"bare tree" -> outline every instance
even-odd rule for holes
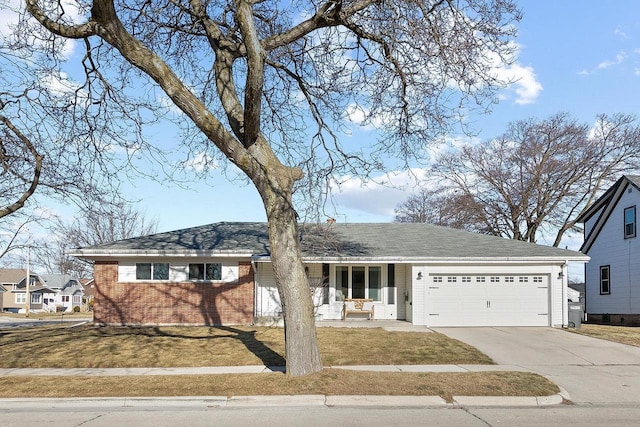
[[[92,277],[92,263],[67,255],[68,250],[81,247],[92,246],[135,237],[152,234],[157,231],[157,221],[148,219],[145,214],[130,204],[122,201],[118,201],[103,205],[94,205],[83,211],[81,215],[68,223],[59,220],[51,226],[51,235],[34,245],[35,263],[51,274],[69,274],[79,277]]]
[[[433,191],[439,195],[435,201],[431,192],[416,194],[417,202],[405,207],[413,214],[419,211],[419,204],[429,205],[432,210],[434,201],[445,211],[439,215],[443,224],[464,229],[458,221],[460,215],[468,220],[467,227],[475,231],[535,243],[542,230],[552,234],[554,246],[558,246],[566,232],[575,228],[577,219],[595,200],[603,189],[607,188],[623,173],[636,170],[640,167],[640,129],[634,117],[622,114],[598,116],[595,126],[577,122],[566,113],[561,113],[542,120],[529,119],[512,123],[504,135],[474,146],[466,146],[458,151],[442,155],[435,163],[432,176],[440,183]],[[429,220],[439,219],[431,213]]]
[[[96,130],[95,120],[87,120],[86,110],[88,98],[85,91],[60,69],[59,64],[66,52],[64,40],[60,39],[45,44],[47,34],[42,29],[31,31],[32,27],[21,27],[11,23],[0,30],[0,258],[23,244],[26,223],[40,222],[44,219],[37,207],[45,200],[72,203],[83,208],[96,203],[106,203],[117,193],[118,183],[116,178],[127,158],[117,164],[114,146],[130,144],[127,134],[115,129]],[[3,19],[11,12],[11,5],[3,5]],[[14,10],[16,21],[20,11]]]
[[[469,207],[475,202],[465,194],[458,194],[437,189],[420,188],[417,192],[411,195],[396,207],[394,221],[404,223],[426,223],[473,231],[480,231],[482,228],[481,219],[476,215],[475,210]]]
[[[301,257],[293,190],[306,182],[309,188],[318,188],[336,173],[365,174],[382,166],[381,156],[398,155],[407,162],[428,141],[448,130],[452,121],[475,106],[484,110],[494,98],[496,88],[503,83],[492,70],[498,64],[513,61],[515,28],[511,23],[520,16],[510,0],[428,0],[387,2],[378,0],[336,0],[301,2],[235,0],[138,2],[103,0],[79,3],[75,19],[67,3],[55,0],[27,0],[27,11],[48,30],[59,36],[84,41],[87,50],[83,62],[87,82],[82,87],[93,94],[88,107],[116,113],[120,120],[138,120],[125,114],[145,108],[159,115],[167,98],[184,114],[176,117],[185,128],[185,142],[191,152],[220,153],[255,185],[264,203],[270,233],[271,257],[284,314],[287,374],[297,376],[322,370],[312,305]],[[378,124],[381,131],[380,143],[373,147],[344,147],[336,137],[352,110],[363,113],[363,124]],[[167,96],[155,105],[148,95],[160,89]]]

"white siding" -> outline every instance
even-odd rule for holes
[[[637,237],[624,239],[623,229],[624,225],[623,215],[625,207],[636,206],[636,222],[640,216],[640,194],[637,189],[630,187],[633,191],[629,193],[625,190],[589,251],[588,254],[591,258],[586,267],[586,307],[588,313],[599,314],[635,314],[640,313],[640,227],[637,226]],[[600,295],[600,266],[610,265],[610,295]]]
[[[169,263],[170,270],[169,273],[169,280],[177,282],[188,281],[188,263],[222,263],[222,269],[221,273],[223,282],[234,282],[238,280],[239,269],[238,264],[239,260],[225,258],[221,259],[207,258],[187,259],[183,258],[133,258],[129,259],[120,259],[118,267],[118,282],[136,282],[136,263]]]
[[[538,311],[542,314],[547,313],[545,324],[551,326],[561,326],[567,323],[566,284],[566,271],[559,275],[563,268],[559,265],[494,264],[468,265],[432,265],[412,266],[413,292],[413,324],[430,326],[430,322],[442,326],[446,323],[444,317],[438,320],[429,319],[430,303],[432,308],[435,301],[430,301],[430,295],[437,299],[439,294],[436,288],[431,294],[429,289],[431,277],[435,275],[443,277],[446,286],[447,277],[457,277],[459,282],[462,276],[471,276],[473,282],[476,276],[485,276],[487,281],[493,275],[502,277],[510,275],[517,281],[519,276],[528,276],[530,279],[535,276],[542,276],[545,289],[532,285],[521,293],[512,292],[510,288],[504,288],[503,294],[494,294],[489,300],[501,300],[501,304],[510,304],[510,306],[502,309],[502,318],[493,319],[504,325],[510,324],[528,326],[541,323],[530,319],[519,321],[514,313],[514,320],[503,319],[509,312],[513,313]],[[452,325],[479,325],[483,323],[478,320],[464,317],[477,315],[465,304],[479,297],[472,292],[483,292],[482,298],[487,289],[470,286],[460,286],[462,294],[458,300],[438,301],[439,307],[450,307],[446,314]],[[530,304],[536,304],[536,309],[530,308]],[[418,280],[418,273],[422,273],[422,278]]]

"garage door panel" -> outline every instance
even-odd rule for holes
[[[427,290],[426,309],[427,315],[425,320],[428,326],[549,326],[549,297],[548,280],[546,276],[536,276],[536,283],[531,282],[531,277],[527,278],[528,282],[519,280],[519,276],[515,276],[509,283],[503,283],[484,282],[462,283],[459,276],[454,283],[434,283],[429,285]]]

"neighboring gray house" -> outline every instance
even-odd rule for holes
[[[51,301],[48,303],[54,305],[57,311],[72,312],[74,307],[78,307],[81,308],[83,304],[84,288],[80,282],[80,280],[68,274],[50,274],[41,276],[45,281],[47,287],[55,291],[56,293],[50,296]]]
[[[595,202],[578,220],[584,224],[584,242],[580,250],[591,258],[585,269],[586,288],[585,293],[587,320],[591,322],[625,325],[640,325],[640,239],[637,228],[637,216],[640,205],[640,176],[628,175],[622,177]]]
[[[577,252],[424,224],[379,223],[373,224],[329,224],[301,225],[300,241],[319,319],[341,319],[346,299],[363,298],[372,300],[376,319],[402,319],[417,325],[438,326],[567,326],[567,267],[569,262],[586,262],[589,257]],[[71,255],[94,260],[94,318],[97,323],[114,324],[235,324],[250,323],[258,319],[279,317],[281,309],[271,264],[267,225],[263,223],[229,223],[225,222],[136,238],[74,250]]]

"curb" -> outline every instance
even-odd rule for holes
[[[423,396],[337,395],[281,395],[259,396],[193,396],[171,397],[122,397],[100,398],[75,398],[71,399],[53,398],[8,398],[0,400],[0,410],[33,409],[73,409],[96,408],[183,408],[204,410],[214,408],[277,407],[281,406],[296,407],[365,407],[449,408],[462,407],[543,407],[557,405],[563,403],[563,396],[558,394],[550,396],[509,397],[487,396],[454,396],[452,404],[437,396]]]

